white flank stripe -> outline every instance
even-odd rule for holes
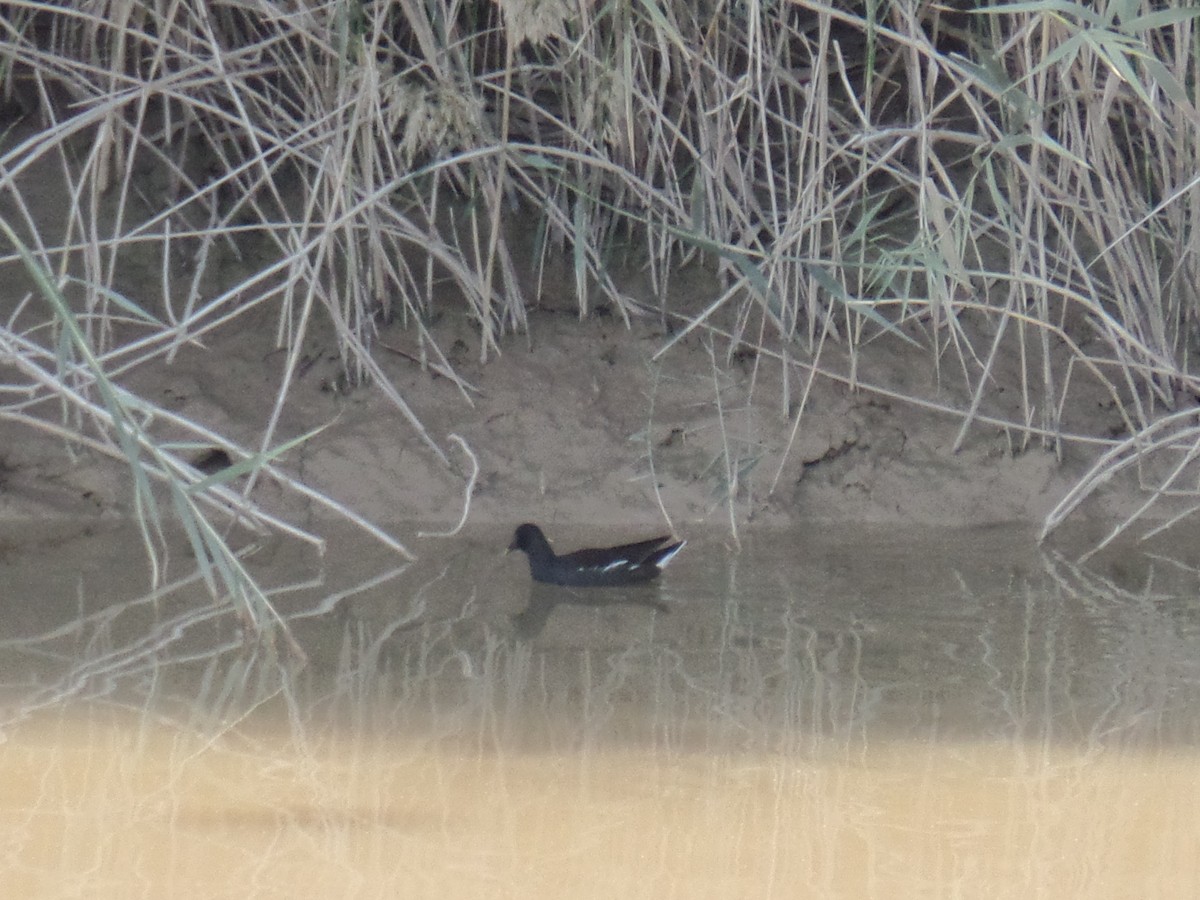
[[[686,540],[682,542],[668,554],[658,561],[657,565],[660,570],[666,567],[670,562],[687,543]]]

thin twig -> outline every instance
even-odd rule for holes
[[[472,471],[468,478],[468,482],[464,490],[464,498],[462,514],[457,525],[449,531],[441,532],[418,532],[418,538],[433,537],[442,538],[455,536],[459,533],[465,524],[468,517],[474,489],[480,469],[477,458],[465,441],[458,434],[449,434],[449,439],[457,443],[470,460],[472,467]]]

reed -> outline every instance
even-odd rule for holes
[[[581,317],[603,302],[625,319],[636,311],[614,274],[621,260],[646,267],[662,315],[679,323],[674,341],[698,331],[727,359],[744,347],[775,363],[795,433],[806,404],[792,402],[789,379],[837,378],[865,390],[860,361],[874,341],[919,346],[939,385],[938,396],[905,396],[961,418],[960,445],[977,426],[1002,423],[1019,449],[1084,441],[1112,447],[1059,512],[1065,513],[1135,456],[1167,460],[1149,496],[1187,492],[1200,430],[1189,410],[1200,386],[1191,370],[1196,344],[1200,175],[1196,10],[1190,3],[1011,2],[959,13],[932,3],[624,3],[427,0],[233,3],[96,0],[84,4],[0,3],[0,86],[40,127],[10,132],[0,159],[0,195],[12,247],[0,264],[40,272],[39,285],[0,325],[6,355],[18,362],[1,415],[119,452],[135,473],[152,472],[214,507],[193,520],[203,547],[207,515],[257,516],[246,498],[196,478],[165,449],[124,429],[120,403],[136,404],[141,416],[169,416],[148,398],[118,398],[121,374],[207,339],[257,309],[270,311],[287,362],[275,406],[281,409],[317,316],[332,324],[348,380],[378,385],[435,459],[451,460],[371,357],[378,323],[397,320],[414,330],[433,364],[454,371],[427,326],[438,306],[462,303],[478,330],[481,358],[494,356],[504,335],[525,328],[528,305],[549,264],[568,260]],[[52,218],[29,204],[26,179],[48,171],[65,180],[70,207]],[[303,491],[270,463],[281,445],[275,416],[256,447],[236,448],[239,463]],[[718,281],[709,300],[676,297],[671,274],[699,259],[712,264]],[[1112,404],[1126,431],[1116,438],[1086,434],[1076,412],[1099,397]],[[89,364],[57,358],[53,339],[73,317]],[[146,256],[162,261],[157,285],[131,290],[121,271]],[[219,262],[242,253],[246,275],[222,281]],[[200,422],[177,423],[199,441],[212,441]]]

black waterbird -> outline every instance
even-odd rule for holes
[[[555,554],[541,529],[535,524],[525,523],[516,529],[508,551],[520,550],[527,555],[533,580],[549,584],[580,587],[599,587],[627,585],[648,581],[657,577],[684,545],[686,541],[677,541],[667,536],[606,548],[582,549],[559,556]]]

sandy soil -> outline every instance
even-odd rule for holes
[[[704,338],[689,334],[655,360],[655,355],[673,336],[653,314],[637,317],[628,329],[616,314],[601,312],[581,321],[565,300],[558,308],[540,307],[530,312],[528,333],[505,336],[498,356],[480,364],[478,329],[461,314],[448,311],[429,329],[469,389],[420,364],[415,332],[395,324],[380,329],[376,352],[387,376],[452,464],[444,465],[377,387],[343,388],[332,335],[311,335],[306,344],[307,369],[288,393],[275,443],[326,425],[321,433],[283,458],[283,465],[310,485],[378,523],[452,524],[460,518],[470,460],[449,434],[459,435],[479,462],[479,472],[470,506],[471,523],[536,522],[655,529],[667,518],[680,532],[691,526],[784,526],[798,520],[948,524],[1040,521],[1082,473],[1091,453],[1068,444],[1063,461],[1035,442],[1020,452],[1015,434],[982,424],[973,429],[959,453],[951,452],[960,424],[955,418],[822,378],[814,381],[797,428],[796,411],[807,377],[803,353],[796,351],[786,407],[780,362],[765,355],[731,358],[719,343],[713,356]],[[129,373],[126,386],[246,447],[255,447],[271,415],[286,355],[275,349],[273,313],[255,309],[204,349],[187,349],[170,365],[157,363]],[[120,464],[86,451],[69,453],[62,444],[5,421],[0,427],[5,453],[0,509],[4,515],[127,515],[130,487]],[[968,398],[933,383],[928,351],[880,341],[866,347],[858,366],[863,379],[962,407]],[[308,502],[268,482],[255,487],[255,499],[266,508],[305,521],[314,513]],[[1137,494],[1117,487],[1092,504],[1091,513],[1109,517],[1128,511]],[[1102,434],[1112,415],[1095,403],[1093,421],[1075,424]],[[835,345],[822,359],[834,365],[842,349]]]
[[[672,325],[651,312],[625,321],[603,306],[581,321],[566,278],[557,286],[544,286],[523,333],[508,333],[487,363],[480,363],[479,329],[453,300],[442,305],[428,330],[469,389],[423,365],[415,332],[397,323],[381,327],[374,350],[386,377],[428,432],[425,439],[374,384],[344,390],[333,335],[327,324],[305,339],[303,373],[287,391],[273,445],[323,427],[321,433],[283,457],[280,464],[311,486],[375,522],[451,526],[462,513],[471,459],[450,435],[459,435],[479,464],[468,521],[496,525],[525,521],[640,530],[658,528],[786,526],[799,520],[918,524],[1039,523],[1100,453],[1096,445],[1066,444],[1060,453],[1002,427],[978,424],[954,453],[961,420],[830,378],[809,379],[805,348],[792,345],[788,375],[770,354],[735,353],[719,340],[714,351],[697,332],[672,343]],[[275,404],[286,357],[275,345],[277,310],[259,306],[173,359],[132,369],[121,381],[128,388],[246,448],[258,448]],[[0,420],[0,518],[128,516],[132,500],[128,473],[120,463],[8,420]],[[929,329],[915,348],[893,338],[862,344],[855,368],[857,381],[961,410],[971,405],[945,333]],[[1120,425],[1109,403],[1076,375],[1069,426],[1080,435],[1112,435]],[[310,501],[267,481],[256,484],[252,496],[265,508],[304,523],[325,514]],[[714,272],[696,268],[676,274],[671,308],[701,309],[719,293]],[[45,233],[58,235],[53,213],[68,203],[46,160],[28,174]],[[117,288],[151,305],[159,285],[161,261],[125,261]],[[1143,497],[1135,484],[1114,482],[1087,508],[1086,516],[1125,516]],[[210,293],[237,282],[262,263],[244,248],[240,264],[214,265]],[[989,392],[982,411],[1016,420],[1020,413],[1000,385]],[[831,340],[821,352],[822,367],[851,372],[846,346]],[[958,324],[977,348],[990,345],[989,322]],[[25,292],[17,278],[0,287],[0,307],[9,311]],[[995,372],[1017,385],[1015,347],[997,361]],[[652,301],[642,274],[624,279],[630,296]],[[940,378],[928,346],[935,339],[946,345]],[[155,424],[163,440],[187,437]]]

